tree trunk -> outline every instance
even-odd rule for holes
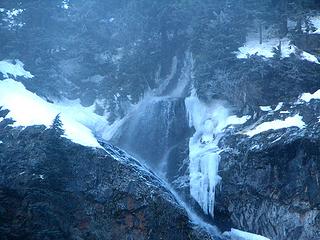
[[[261,21],[259,24],[259,32],[260,44],[264,43],[263,42],[263,38],[262,40],[263,36],[262,31],[263,30]]]
[[[288,32],[288,16],[287,12],[288,6],[288,0],[281,0],[280,5],[280,38],[282,38],[286,36]]]

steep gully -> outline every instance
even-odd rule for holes
[[[225,102],[221,101],[216,101],[209,105],[201,102],[193,89],[193,71],[194,61],[191,53],[186,51],[183,66],[178,70],[178,61],[175,56],[172,61],[171,71],[165,79],[158,79],[158,89],[148,91],[142,100],[129,111],[126,117],[116,122],[104,133],[102,137],[123,149],[150,167],[162,180],[167,187],[173,193],[177,200],[187,211],[191,220],[197,225],[203,227],[216,236],[219,230],[203,221],[188,205],[173,188],[170,183],[181,167],[181,160],[176,159],[177,155],[172,153],[188,138],[187,149],[189,146],[189,153],[185,156],[178,156],[178,158],[189,158],[189,181],[190,195],[198,204],[206,215],[214,216],[215,187],[219,182],[218,168],[220,159],[218,143],[223,134],[223,129],[231,124],[237,124],[246,120],[232,118]]]

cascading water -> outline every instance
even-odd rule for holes
[[[177,69],[177,58],[173,57],[171,73],[164,79],[159,87],[151,92],[148,92],[142,101],[134,107],[125,118],[115,124],[114,128],[104,134],[106,140],[110,141],[144,162],[154,170],[158,175],[163,177],[163,181],[167,188],[171,191],[178,201],[186,210],[192,222],[205,228],[210,232],[217,236],[217,229],[213,226],[202,221],[202,219],[195,214],[180,197],[167,181],[168,163],[170,154],[181,142],[189,138],[189,124],[186,115],[186,111],[185,99],[188,94],[192,80],[193,60],[191,52],[186,52],[185,57],[184,64],[180,71],[180,75],[174,79]]]
[[[170,73],[164,80],[159,79],[155,82],[160,84],[157,89],[148,92],[142,100],[128,113],[126,117],[116,123],[108,131],[104,133],[104,139],[110,141],[144,162],[154,170],[158,175],[163,177],[163,180],[172,193],[176,196],[177,200],[187,211],[190,217],[194,223],[199,224],[208,229],[212,227],[203,221],[182,201],[178,195],[167,182],[169,166],[172,168],[172,162],[177,161],[176,156],[174,158],[170,157],[171,153],[183,142],[189,139],[189,155],[182,156],[186,158],[189,157],[190,194],[198,203],[206,214],[213,216],[214,212],[215,188],[220,179],[218,175],[218,168],[220,159],[218,143],[223,133],[223,129],[230,124],[240,124],[247,119],[239,119],[234,116],[229,117],[229,110],[222,101],[217,101],[209,105],[201,102],[197,97],[194,90],[189,97],[193,78],[193,60],[191,52],[186,52],[183,67],[178,71],[178,66],[177,59],[175,56],[172,61],[172,68]],[[190,129],[195,128],[195,133],[190,137]],[[172,173],[177,169],[170,169]],[[177,77],[177,71],[181,74]]]
[[[125,118],[117,129],[112,135],[107,137],[116,145],[119,146],[128,152],[140,159],[144,159],[151,168],[159,174],[163,175],[167,175],[167,162],[170,151],[174,150],[172,146],[178,146],[180,142],[188,137],[188,132],[189,126],[185,114],[186,110],[185,108],[184,99],[187,94],[192,77],[193,61],[192,54],[186,51],[184,63],[180,71],[177,71],[177,59],[175,56],[172,61],[172,68],[170,73],[165,79],[156,81],[159,82],[159,87],[147,93],[143,100],[137,105],[133,109]]]
[[[117,125],[116,123],[117,130],[104,135],[109,137],[105,138],[138,158],[143,160],[159,175],[169,178],[168,173],[168,169],[169,162],[172,169],[172,162],[177,161],[176,156],[174,160],[170,158],[170,153],[183,142],[190,137],[190,128],[194,128],[195,132],[189,141],[189,170],[190,194],[198,203],[206,214],[213,216],[214,212],[215,188],[221,178],[218,175],[218,168],[220,159],[218,143],[223,134],[223,130],[230,122],[229,111],[224,102],[220,101],[215,101],[209,105],[201,102],[197,97],[193,89],[190,97],[186,96],[189,95],[193,77],[193,60],[191,52],[186,52],[185,57],[184,64],[180,71],[177,70],[178,66],[177,57],[173,57],[171,71],[167,77],[161,81],[157,78],[158,88],[147,93],[143,100],[133,108],[133,110]],[[170,168],[172,174],[178,173],[174,171]],[[179,77],[175,76],[180,72]]]

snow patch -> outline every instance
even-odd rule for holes
[[[19,60],[4,60],[0,61],[0,71],[3,75],[4,78],[9,78],[9,74],[15,78],[19,77],[32,78],[34,77],[30,72],[25,70],[24,68],[24,64]]]
[[[274,111],[278,111],[283,107],[284,103],[283,102],[279,102],[275,109],[274,110]]]
[[[250,118],[251,120],[251,116],[248,115],[246,116],[239,117],[235,115],[231,115],[233,116],[229,116],[226,121],[226,125],[228,126],[229,125],[240,125],[245,124]]]
[[[310,18],[310,20],[313,25],[315,29],[312,33],[311,31],[311,34],[320,34],[320,16],[314,16]]]
[[[299,99],[300,100],[307,102],[309,102],[313,99],[320,99],[320,88],[319,90],[312,94],[310,93],[303,93]]]
[[[271,106],[260,106],[260,110],[265,112],[272,111],[272,110]]]
[[[313,55],[307,52],[303,51],[302,52],[300,56],[302,60],[306,60],[310,62],[314,62],[315,63],[320,64],[316,56]]]
[[[283,102],[279,102],[278,104],[274,109],[270,106],[261,106],[259,107],[261,111],[266,112],[274,112],[278,111],[282,108],[284,104]]]
[[[290,112],[286,110],[287,111],[280,111],[280,114],[290,114]]]
[[[68,10],[70,8],[69,1],[70,0],[63,0],[62,2],[62,6],[61,7],[66,10]]]
[[[228,236],[232,239],[230,240],[271,240],[268,238],[264,237],[260,235],[255,234],[246,232],[239,230],[235,229],[231,229],[231,231],[230,232],[226,232],[222,235]]]
[[[292,117],[289,117],[283,120],[277,120],[279,119],[269,122],[264,122],[261,124],[255,127],[254,129],[244,132],[244,134],[250,136],[248,137],[252,137],[263,132],[265,132],[269,130],[275,130],[292,127],[296,127],[301,128],[301,129],[305,127],[305,124],[303,120],[303,117],[298,114]]]
[[[54,118],[59,114],[65,131],[65,137],[76,143],[86,146],[99,148],[101,147],[91,131],[97,131],[103,128],[107,123],[104,117],[96,115],[93,111],[93,107],[88,107],[88,108],[81,106],[79,100],[73,101],[66,100],[55,104],[49,103],[44,100],[35,94],[27,90],[21,83],[11,79],[0,81],[0,106],[2,106],[10,111],[7,117],[15,120],[14,126],[25,126],[38,125],[42,124],[48,127],[52,124]]]
[[[281,57],[284,58],[290,57],[291,54],[295,54],[299,56],[303,60],[305,60],[319,64],[317,57],[307,52],[300,50],[296,46],[292,44],[288,38],[278,39],[280,38],[268,38],[264,39],[261,45],[260,40],[255,34],[251,34],[247,37],[247,41],[243,47],[240,47],[237,53],[237,58],[242,59],[248,58],[249,56],[257,54],[259,56],[270,58],[274,57],[274,49],[277,49],[281,43]]]

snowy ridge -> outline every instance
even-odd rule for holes
[[[54,104],[47,102],[35,94],[27,90],[21,83],[11,79],[7,79],[0,82],[0,106],[2,106],[10,111],[7,117],[11,118],[16,121],[12,126],[19,126],[44,125],[48,127],[52,124],[54,118],[59,114],[60,114],[65,132],[64,137],[84,146],[95,147],[100,148],[100,145],[92,133],[98,131],[108,124],[104,118],[104,117],[96,115],[93,111],[93,107],[84,107],[77,101],[71,101],[67,100]]]
[[[223,134],[224,129],[230,125],[243,124],[250,118],[246,116],[239,118],[236,116],[231,116],[229,111],[223,104],[223,102],[218,101],[210,105],[201,102],[193,91],[192,95],[185,99],[185,103],[188,115],[190,127],[194,127],[196,132],[190,139],[189,144],[189,157],[190,163],[189,167],[190,175],[190,194],[198,203],[206,214],[214,216],[215,188],[221,179],[218,173],[220,158],[219,154],[221,150],[218,146],[219,141]]]

